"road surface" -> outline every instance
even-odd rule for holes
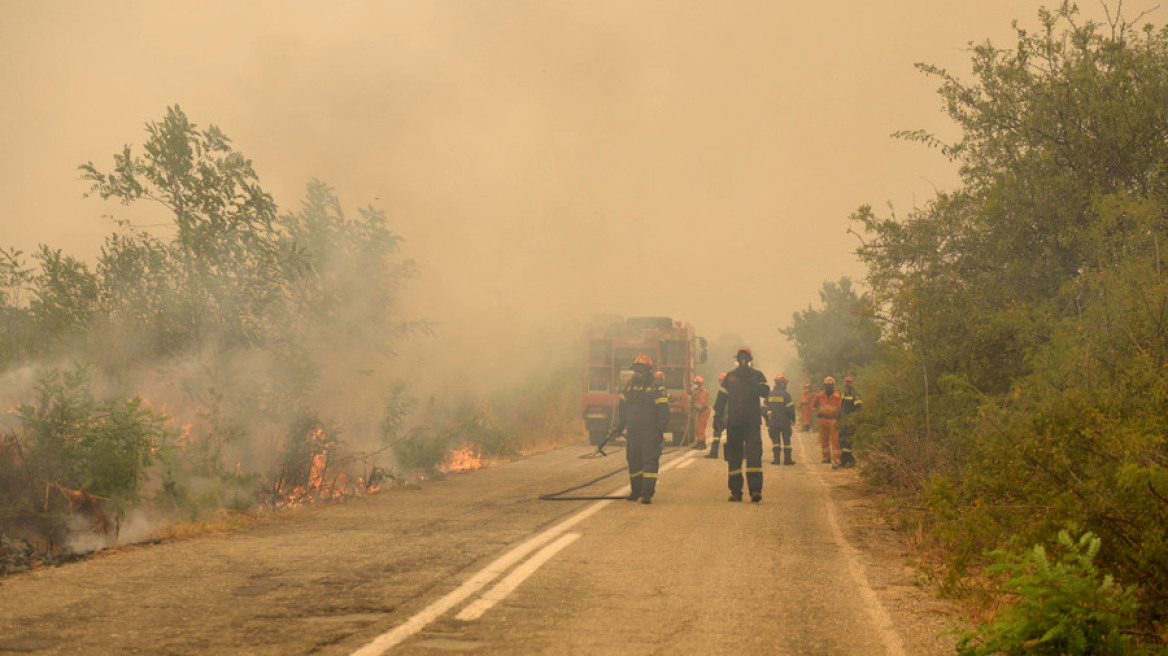
[[[618,496],[627,485],[623,450],[613,448],[608,458],[585,459],[589,447],[571,447],[495,467],[288,514],[244,531],[111,552],[65,566],[0,579],[0,653],[63,654],[311,654],[372,656],[376,654],[756,654],[933,656],[952,652],[953,609],[932,594],[905,560],[900,537],[878,518],[852,471],[834,471],[820,463],[816,436],[795,433],[795,466],[766,465],[762,503],[728,503],[724,462],[690,449],[667,449],[653,505],[614,500],[546,501],[539,497],[614,473],[566,496]]]

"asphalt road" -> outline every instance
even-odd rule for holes
[[[935,597],[906,562],[900,537],[880,520],[852,471],[834,472],[820,463],[814,436],[796,433],[795,466],[766,465],[762,503],[728,503],[724,463],[688,449],[667,450],[653,505],[613,500],[544,501],[538,497],[612,473],[616,474],[567,496],[617,496],[625,485],[623,450],[611,449],[608,458],[584,459],[588,446],[572,447],[488,469],[289,514],[245,531],[118,551],[62,567],[26,573],[0,581],[0,653],[67,654],[445,654],[685,654],[930,655],[952,653],[953,610]]]

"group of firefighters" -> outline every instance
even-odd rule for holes
[[[753,355],[749,348],[743,347],[736,352],[737,368],[719,375],[720,386],[712,408],[702,376],[694,377],[690,405],[694,421],[695,449],[705,449],[707,425],[713,412],[713,437],[706,458],[717,459],[724,433],[723,457],[728,463],[729,502],[742,502],[746,490],[754,504],[761,501],[763,481],[761,426],[765,423],[772,445],[774,465],[793,465],[791,438],[797,419],[805,432],[811,432],[812,416],[817,419],[822,457],[821,464],[831,464],[832,470],[856,466],[852,450],[853,423],[847,417],[861,411],[862,403],[851,376],[845,377],[843,392],[836,390],[834,377],[825,377],[822,391],[812,392],[811,383],[805,383],[797,406],[787,387],[788,379],[782,375],[775,376],[771,387],[764,374],[753,368]],[[627,500],[650,504],[655,493],[664,434],[670,421],[669,398],[660,373],[654,376],[652,359],[642,353],[632,362],[633,376],[622,392],[611,437],[627,431],[627,456],[631,490]]]

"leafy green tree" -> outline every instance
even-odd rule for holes
[[[43,246],[34,258],[40,261],[41,271],[32,278],[32,297],[29,309],[38,330],[43,352],[63,339],[83,331],[90,325],[91,319],[98,306],[98,281],[85,264],[69,256],[64,256],[61,251]]]
[[[845,374],[853,374],[870,363],[875,356],[879,337],[879,327],[873,319],[869,301],[866,297],[857,295],[849,278],[843,277],[837,282],[827,281],[819,294],[823,305],[822,309],[809,308],[794,314],[791,325],[779,331],[795,343],[798,354],[809,374],[814,379],[830,375],[841,377]]]
[[[930,65],[921,69],[939,78],[947,113],[963,131],[956,142],[948,145],[921,131],[900,135],[937,146],[961,165],[962,185],[906,217],[880,217],[864,206],[853,216],[864,232],[859,255],[867,265],[873,303],[885,325],[879,372],[870,376],[865,421],[877,450],[869,475],[917,494],[925,501],[935,533],[956,550],[955,569],[978,563],[980,553],[1011,535],[1039,543],[1066,527],[1085,526],[1111,546],[1098,555],[1122,580],[1137,582],[1143,625],[1154,625],[1168,615],[1168,549],[1162,528],[1168,517],[1168,483],[1163,402],[1168,396],[1168,285],[1164,279],[1161,246],[1168,238],[1168,113],[1168,30],[1134,26],[1118,17],[1107,25],[1079,21],[1075,6],[1067,4],[1039,12],[1040,30],[1017,29],[1017,45],[1004,50],[987,43],[972,49],[974,79],[968,82]]]
[[[114,170],[104,174],[91,162],[81,165],[82,177],[92,183],[89,193],[129,205],[144,200],[156,203],[171,214],[177,233],[165,250],[178,280],[173,284],[180,294],[162,299],[179,324],[192,317],[199,320],[188,325],[187,343],[206,338],[222,339],[227,346],[263,343],[262,319],[273,305],[283,300],[276,204],[262,188],[250,161],[231,147],[229,139],[214,125],[200,131],[177,105],[168,109],[164,120],[147,124],[148,137],[139,156],[128,144],[114,159]],[[159,251],[161,245],[142,236],[108,242],[101,266],[111,277],[110,288],[117,298],[130,295],[130,306],[158,309],[159,300],[148,297],[158,288],[144,290],[140,299],[125,284],[126,271],[151,265],[150,253]],[[123,256],[133,262],[118,262]]]
[[[32,270],[27,267],[19,250],[0,248],[0,326],[4,327],[0,332],[0,372],[21,360],[30,356],[33,351],[33,319],[23,298],[32,280]]]
[[[138,500],[152,464],[169,454],[174,434],[166,425],[167,417],[144,406],[141,398],[112,397],[102,400],[95,399],[89,390],[89,367],[78,366],[69,372],[50,371],[37,382],[35,403],[19,405],[15,411],[21,426],[22,443],[38,485],[53,484],[72,489],[81,489],[108,499],[118,506]]]

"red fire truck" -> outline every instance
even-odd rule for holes
[[[637,355],[643,353],[651,357],[657,369],[664,374],[664,383],[669,393],[671,417],[669,429],[672,444],[677,445],[688,440],[687,429],[692,431],[689,414],[695,365],[705,363],[707,355],[707,340],[695,335],[691,324],[666,317],[638,317],[596,316],[589,326],[584,366],[583,415],[592,445],[602,444],[609,430],[615,425],[614,414],[621,390],[632,376],[631,364]]]

